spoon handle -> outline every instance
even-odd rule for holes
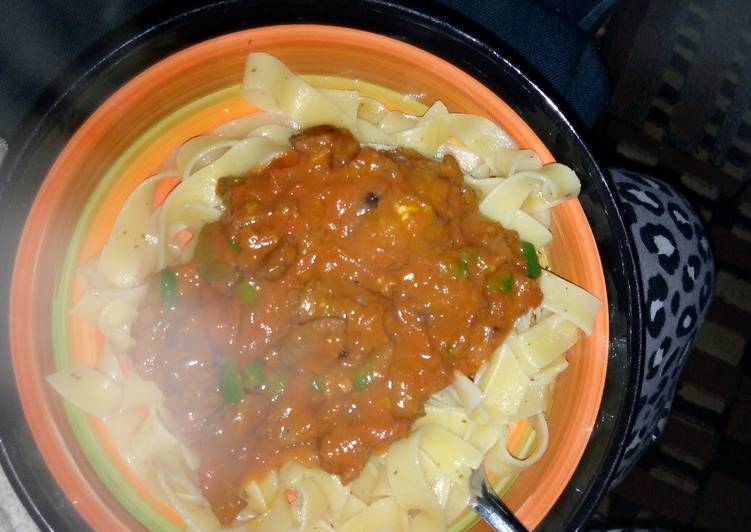
[[[487,488],[487,484],[483,482],[482,487],[482,496],[478,497],[475,502],[475,510],[496,532],[528,532],[524,526],[497,496]]]

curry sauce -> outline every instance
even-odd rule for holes
[[[217,184],[226,209],[220,221],[206,225],[196,238],[194,255],[188,263],[152,275],[148,294],[134,326],[136,344],[131,353],[137,372],[157,383],[165,395],[170,427],[199,453],[201,489],[221,522],[228,525],[246,505],[238,495],[242,484],[292,460],[339,475],[345,483],[355,479],[370,456],[407,434],[427,398],[450,383],[455,369],[471,376],[501,343],[517,318],[542,301],[538,283],[528,276],[528,263],[517,235],[479,214],[477,194],[464,184],[460,167],[450,155],[437,162],[408,149],[381,151],[361,146],[347,130],[319,125],[291,138],[292,149],[263,168]]]

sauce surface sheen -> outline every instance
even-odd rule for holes
[[[134,327],[136,344],[131,353],[137,371],[161,387],[173,429],[200,454],[200,487],[221,522],[228,525],[246,505],[238,495],[242,484],[292,460],[339,475],[345,483],[355,479],[370,456],[409,432],[427,397],[449,384],[456,369],[471,377],[501,343],[517,318],[542,302],[538,283],[529,277],[517,234],[480,215],[476,193],[464,185],[460,167],[450,155],[438,162],[407,149],[382,151],[360,146],[347,130],[319,125],[291,138],[293,149],[249,175],[220,181],[217,187],[226,208],[221,219],[205,226],[197,238],[194,256],[187,264],[155,273]]]

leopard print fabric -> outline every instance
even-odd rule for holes
[[[646,360],[633,430],[627,439],[628,445],[612,486],[621,482],[648,448],[663,432],[679,382],[681,373],[709,306],[714,279],[714,265],[711,250],[699,218],[686,200],[667,185],[653,178],[625,170],[610,170],[622,204],[624,220],[629,229],[636,248],[643,286],[642,298],[646,325]]]

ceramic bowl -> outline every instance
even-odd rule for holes
[[[579,342],[569,355],[570,367],[558,381],[549,417],[550,445],[543,459],[519,476],[503,497],[525,525],[542,529],[581,525],[600,497],[623,450],[623,436],[631,419],[641,351],[641,328],[636,269],[610,183],[599,169],[582,138],[547,92],[516,65],[520,63],[489,35],[460,21],[445,23],[446,12],[413,9],[386,2],[364,2],[355,15],[323,7],[314,11],[304,2],[257,2],[252,10],[243,3],[227,1],[180,12],[153,12],[151,21],[140,21],[142,32],[118,48],[93,54],[79,65],[81,74],[60,98],[39,102],[40,116],[30,118],[1,172],[9,184],[2,194],[2,239],[17,254],[3,257],[9,314],[3,318],[4,418],[10,422],[1,428],[4,468],[28,510],[42,528],[79,530],[84,523],[97,530],[178,529],[182,521],[174,511],[150,495],[116,452],[104,426],[96,419],[64,405],[45,383],[44,376],[70,361],[94,363],[102,342],[96,331],[67,312],[78,295],[74,270],[100,250],[127,195],[141,181],[158,170],[171,151],[190,138],[255,110],[240,97],[239,85],[248,52],[267,51],[318,85],[335,86],[342,78],[360,80],[362,89],[392,106],[410,106],[398,95],[409,95],[427,105],[440,98],[453,111],[484,115],[503,127],[520,147],[533,148],[546,163],[557,160],[573,167],[583,183],[582,195],[555,208],[551,228],[555,237],[548,253],[553,270],[598,295],[604,302],[592,335]]]

